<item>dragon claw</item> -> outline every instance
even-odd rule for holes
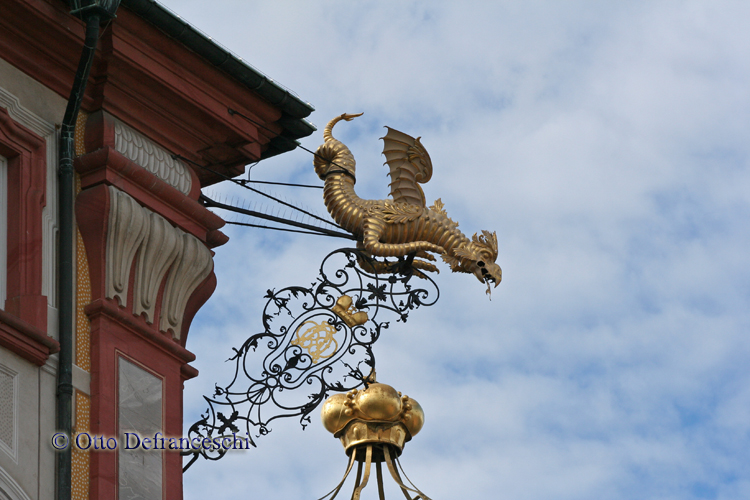
[[[415,269],[419,269],[430,272],[434,272],[439,273],[438,268],[434,265],[422,260],[418,259],[414,259],[412,265]]]
[[[428,261],[432,261],[432,262],[436,261],[436,258],[431,254],[425,251],[420,251],[416,253],[416,257],[418,257],[424,259]]]

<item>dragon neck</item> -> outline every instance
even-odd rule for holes
[[[324,200],[326,207],[334,220],[344,229],[358,236],[361,235],[362,230],[361,227],[365,218],[364,201],[354,192],[354,179],[350,176],[342,172],[331,172],[325,177],[324,192]]]
[[[443,237],[438,243],[439,245],[443,247],[448,255],[453,256],[462,261],[461,257],[456,256],[454,251],[459,248],[470,245],[470,241],[458,228],[454,226],[451,231],[446,231]]]
[[[452,239],[450,244],[444,247],[447,253],[453,254],[453,251],[458,248],[470,245],[471,243],[470,239],[459,230],[457,228],[456,231],[458,234],[456,238]]]
[[[438,245],[445,249],[447,256],[456,257],[454,250],[467,246],[471,243],[470,239],[458,228],[458,224],[448,216],[446,212],[442,207],[442,203],[438,204],[439,200],[435,204],[427,209],[427,216],[430,229],[426,229],[426,238],[433,243]]]

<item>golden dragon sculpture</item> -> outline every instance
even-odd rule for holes
[[[324,130],[324,142],[317,150],[314,161],[315,172],[324,182],[324,200],[329,213],[338,224],[357,238],[359,248],[376,257],[403,257],[411,254],[415,255],[412,264],[415,268],[430,272],[439,272],[436,266],[428,261],[436,260],[429,252],[440,254],[452,271],[474,274],[480,282],[487,284],[487,294],[491,293],[490,283],[498,285],[502,277],[501,269],[495,262],[498,254],[497,233],[483,230],[481,235],[475,234],[470,240],[458,228],[458,223],[449,218],[440,199],[427,208],[424,194],[419,184],[428,182],[432,175],[432,163],[420,140],[389,127],[385,137],[383,153],[390,168],[392,200],[363,200],[355,192],[355,159],[347,146],[333,137],[332,128],[341,120],[350,121],[361,114],[344,114],[331,120]],[[366,269],[375,272],[387,272],[388,266],[383,267]]]

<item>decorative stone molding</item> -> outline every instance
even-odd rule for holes
[[[172,158],[168,152],[117,119],[114,119],[114,145],[116,150],[132,161],[141,166],[186,195],[191,192],[192,180],[187,166],[178,160]]]
[[[112,186],[109,186],[110,196],[110,207],[107,237],[106,264],[106,298],[117,298],[122,306],[126,306],[130,273],[133,259],[141,244],[147,236],[150,227],[148,223],[148,211],[140,206],[132,197]]]
[[[7,295],[7,221],[8,217],[7,188],[7,159],[0,155],[0,309],[3,309]]]
[[[176,342],[149,326],[140,318],[135,317],[131,312],[117,306],[110,301],[99,298],[94,300],[85,307],[85,312],[95,326],[103,324],[114,325],[119,325],[136,334],[137,339],[144,340],[169,356],[172,360],[176,360],[183,365],[196,360],[195,355]],[[101,382],[94,377],[91,381],[91,392],[95,392],[94,387]],[[95,344],[92,349],[98,349]]]
[[[213,271],[213,262],[210,250],[196,237],[172,226],[165,218],[139,205],[129,194],[109,185],[110,207],[107,235],[105,288],[107,298],[117,299],[122,306],[127,306],[128,287],[133,261],[137,259],[133,295],[133,313],[137,316],[144,314],[148,324],[156,323],[157,301],[161,284],[168,273],[160,307],[159,330],[166,332],[171,331],[173,339],[180,339],[184,315],[188,301],[195,290]]]
[[[144,313],[148,323],[154,323],[155,307],[160,286],[168,270],[181,255],[183,247],[183,241],[180,231],[171,226],[166,219],[155,213],[151,213],[149,223],[150,229],[148,238],[143,242],[139,255],[136,271],[134,297],[134,314],[139,315]]]
[[[174,338],[180,339],[184,312],[189,298],[198,285],[206,279],[213,269],[213,262],[211,252],[195,237],[186,233],[182,233],[183,248],[182,253],[172,268],[168,278],[164,293],[161,315],[160,328],[163,331],[171,330]]]
[[[31,500],[31,498],[25,493],[23,489],[13,478],[10,474],[1,467],[0,468],[0,492],[3,492],[9,500]]]
[[[13,459],[14,463],[18,463],[18,401],[19,397],[18,390],[18,373],[5,365],[0,364],[0,449]]]
[[[126,192],[136,200],[141,206],[145,206],[165,217],[172,224],[206,242],[211,248],[225,243],[227,239],[216,230],[226,224],[221,218],[204,207],[197,199],[200,194],[200,186],[195,182],[191,196],[185,195],[153,174],[115,150],[112,146],[106,144],[91,152],[77,158],[74,163],[81,178],[82,193],[97,186],[110,185]],[[77,216],[79,220],[90,214],[82,214]]]
[[[0,310],[0,345],[37,366],[43,366],[50,359],[50,355],[59,352],[59,343],[40,329],[15,316],[4,311]]]

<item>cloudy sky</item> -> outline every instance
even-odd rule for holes
[[[388,182],[380,153],[384,124],[419,137],[432,156],[435,174],[424,190],[429,201],[441,197],[451,217],[469,234],[482,229],[497,231],[504,280],[488,302],[483,286],[470,276],[451,274],[444,263],[436,279],[441,289],[440,305],[415,311],[407,324],[395,324],[375,345],[379,378],[421,402],[426,414],[425,428],[406,447],[402,462],[412,481],[435,500],[475,498],[521,500],[750,499],[750,113],[750,3],[726,1],[421,1],[277,1],[273,2],[162,0],[169,8],[317,108],[311,118],[320,131],[301,142],[315,150],[327,120],[344,112],[365,112],[361,119],[337,125],[336,135],[351,148],[358,162],[357,193],[366,198],[386,198]],[[322,258],[345,240],[227,227],[230,242],[216,250],[217,290],[192,325],[188,346],[196,355],[200,376],[185,385],[185,427],[206,409],[200,397],[231,378],[230,349],[259,330],[265,289],[310,283]],[[347,460],[338,441],[327,434],[315,418],[304,432],[296,421],[277,422],[254,450],[196,464],[185,475],[185,498],[318,499],[342,477]],[[309,153],[298,150],[252,168],[254,179],[317,184]],[[325,214],[320,191],[283,188],[275,192]]]

